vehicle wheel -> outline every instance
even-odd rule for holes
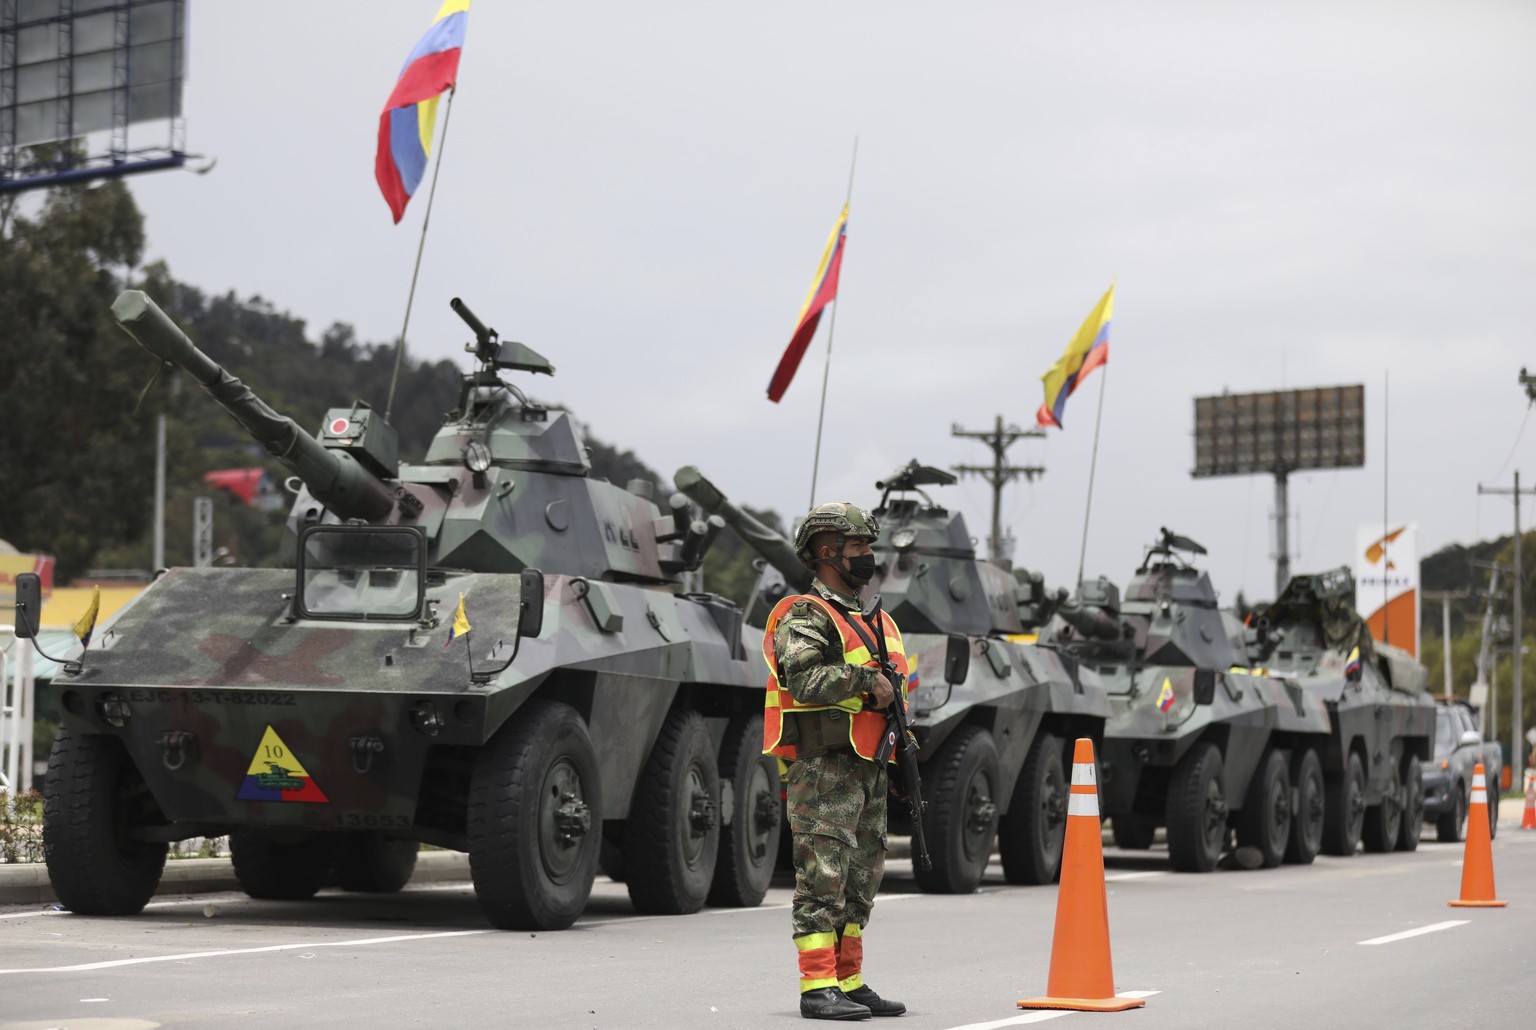
[[[1379,803],[1366,809],[1362,829],[1362,838],[1366,852],[1382,853],[1394,850],[1398,841],[1407,800],[1407,788],[1400,771],[1398,777],[1394,779],[1390,790]]]
[[[333,836],[295,831],[291,837],[288,832],[253,828],[235,829],[228,838],[234,875],[249,897],[265,900],[303,900],[313,897],[327,880],[335,850],[335,840]]]
[[[1442,842],[1460,842],[1465,840],[1468,817],[1468,802],[1466,788],[1458,782],[1453,788],[1455,800],[1448,810],[1439,816],[1436,823],[1437,839]]]
[[[1147,850],[1153,842],[1157,823],[1155,819],[1147,816],[1133,813],[1121,813],[1110,817],[1111,829],[1115,845],[1126,850]]]
[[[1268,750],[1260,762],[1245,797],[1244,808],[1238,815],[1237,840],[1239,845],[1257,848],[1262,856],[1262,868],[1274,868],[1282,863],[1289,840],[1292,821],[1291,791],[1285,759],[1279,751]]]
[[[1059,875],[1062,860],[1069,791],[1069,785],[1063,761],[1063,740],[1054,734],[1041,732],[1037,736],[1016,781],[1008,813],[1000,818],[998,836],[1000,857],[1006,881],[1011,884],[1049,884]]]
[[[944,743],[929,765],[935,772],[932,800],[925,799],[924,828],[933,862],[931,869],[923,870],[920,863],[914,863],[914,878],[921,889],[931,893],[961,894],[973,892],[980,883],[998,834],[999,819],[997,801],[999,774],[997,750],[991,734],[979,726],[961,726]]]
[[[774,872],[783,817],[777,766],[774,756],[762,754],[763,716],[739,716],[728,725],[722,744],[718,767],[722,781],[728,780],[733,788],[731,822],[721,828],[718,859],[707,901],[713,906],[756,907],[765,896]]]
[[[379,833],[369,832],[343,834],[336,843],[333,869],[337,885],[344,890],[369,893],[392,893],[400,891],[410,880],[416,867],[420,846],[417,842],[386,837]]]
[[[720,789],[717,762],[703,718],[697,713],[680,709],[668,717],[640,775],[625,832],[624,867],[629,895],[638,911],[648,914],[689,914],[701,908],[710,889],[718,859],[720,831],[718,805]]]
[[[1228,809],[1222,782],[1223,761],[1215,744],[1204,742],[1195,744],[1174,769],[1168,793],[1166,825],[1170,858],[1175,870],[1187,872],[1209,872],[1215,868],[1226,839]]]
[[[1325,820],[1325,784],[1320,760],[1315,750],[1306,747],[1295,762],[1295,777],[1296,805],[1291,824],[1291,829],[1285,852],[1285,861],[1294,864],[1311,864],[1320,850]]]
[[[600,783],[596,756],[585,724],[570,706],[543,700],[527,701],[479,752],[471,776],[467,820],[471,876],[477,899],[491,923],[501,929],[551,930],[568,928],[584,910],[595,878],[602,833]]]
[[[1337,856],[1350,856],[1354,854],[1361,838],[1365,816],[1364,794],[1365,784],[1364,769],[1358,754],[1351,751],[1344,772],[1325,777],[1325,807],[1322,848],[1325,853]]]
[[[1490,835],[1490,841],[1496,837],[1498,824],[1499,792],[1496,777],[1490,776],[1485,778],[1488,785],[1485,791]]]
[[[125,915],[140,912],[156,891],[168,851],[167,843],[135,840],[134,828],[159,821],[159,812],[144,781],[119,740],[111,737],[82,734],[60,727],[50,752],[44,796],[43,828],[46,866],[53,889],[63,907],[85,915]]]
[[[1422,770],[1419,760],[1411,755],[1404,758],[1403,774],[1405,789],[1405,799],[1402,819],[1397,842],[1397,849],[1403,851],[1417,851],[1424,818],[1424,794]]]

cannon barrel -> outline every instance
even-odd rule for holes
[[[1113,641],[1121,638],[1121,628],[1117,620],[1101,611],[1086,607],[1074,598],[1063,598],[1055,610],[1065,621],[1082,634],[1084,638],[1103,641]]]
[[[145,292],[131,290],[121,293],[112,306],[112,313],[124,330],[154,356],[187,372],[258,442],[305,483],[312,495],[339,517],[377,520],[386,517],[395,505],[392,490],[347,453],[326,448],[291,419],[276,413],[237,378],[198,349]]]
[[[675,480],[678,490],[696,503],[708,514],[720,516],[754,550],[783,575],[790,588],[798,590],[808,589],[812,580],[812,574],[796,555],[792,543],[779,533],[731,503],[720,490],[692,466],[685,466],[676,471]]]

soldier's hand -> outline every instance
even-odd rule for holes
[[[890,705],[895,697],[893,689],[889,682],[882,676],[878,680],[870,694],[872,701],[872,707],[876,709],[884,709]]]

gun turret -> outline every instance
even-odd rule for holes
[[[720,490],[692,466],[684,466],[675,473],[677,489],[696,503],[707,513],[721,517],[751,547],[782,575],[792,590],[801,591],[809,588],[813,578],[811,573],[795,554],[792,542],[762,522],[733,505]]]
[[[395,506],[394,491],[346,450],[327,448],[292,420],[275,412],[238,379],[196,347],[146,293],[132,290],[123,292],[112,305],[112,313],[124,330],[153,355],[188,372],[255,440],[305,483],[312,495],[340,518],[358,518],[373,521],[385,518]]]
[[[1058,603],[1054,612],[1075,629],[1086,639],[1109,642],[1121,639],[1122,631],[1119,621],[1097,608],[1084,606],[1079,600],[1066,596],[1065,591],[1058,591]]]

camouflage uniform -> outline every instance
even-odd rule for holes
[[[790,764],[787,776],[787,809],[793,840],[796,887],[792,908],[793,933],[800,947],[835,934],[840,985],[847,992],[861,986],[862,929],[867,923],[883,875],[886,850],[887,770],[845,746],[800,756]],[[839,630],[818,605],[804,602],[794,605],[774,631],[774,647],[785,689],[802,704],[827,705],[872,692],[883,677],[877,669],[846,664]],[[821,597],[858,617],[859,599],[838,593],[818,581],[813,585]],[[836,710],[785,715],[786,720],[837,719],[846,734],[847,713]]]

